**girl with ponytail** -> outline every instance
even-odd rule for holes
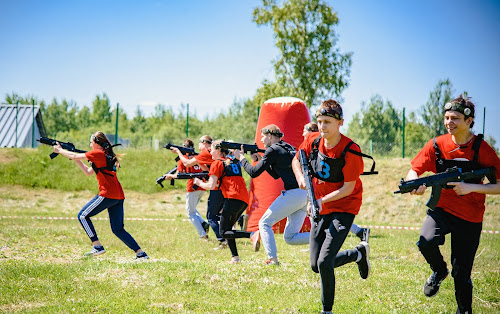
[[[65,150],[58,144],[54,146],[53,151],[74,160],[78,167],[88,176],[95,174],[99,185],[99,193],[81,209],[77,216],[80,223],[93,244],[93,249],[84,256],[97,256],[106,252],[98,238],[90,217],[94,216],[106,209],[108,210],[111,227],[114,234],[136,253],[136,259],[147,259],[148,255],[142,250],[134,239],[124,228],[124,195],[122,187],[118,180],[116,172],[120,166],[117,156],[113,151],[113,147],[103,132],[98,131],[91,135],[90,142],[91,151],[84,153],[77,153]],[[88,160],[92,166],[90,167],[82,163],[83,160]]]

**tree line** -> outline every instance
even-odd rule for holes
[[[196,138],[208,132],[213,138],[226,138],[231,135],[233,141],[254,142],[259,107],[268,99],[281,96],[290,96],[303,99],[310,109],[317,107],[322,100],[332,98],[343,103],[342,93],[349,85],[353,52],[341,52],[337,46],[338,34],[335,29],[339,21],[336,11],[323,0],[262,0],[262,5],[255,8],[252,14],[253,21],[259,26],[271,27],[279,54],[272,62],[274,69],[274,80],[264,80],[253,97],[233,102],[226,111],[211,117],[200,118],[189,114],[189,138]],[[187,116],[186,105],[182,104],[176,110],[171,106],[157,104],[152,115],[146,117],[138,107],[133,118],[111,104],[105,92],[96,96],[90,107],[80,107],[73,101],[53,99],[50,104],[33,96],[20,96],[14,93],[5,97],[6,103],[35,103],[40,106],[48,134],[85,142],[91,132],[97,130],[115,134],[115,121],[118,114],[119,136],[130,140],[131,147],[143,147],[151,144],[152,138],[164,142],[172,141],[180,144],[186,136]],[[360,112],[355,114],[347,127],[347,135],[362,145],[369,143],[385,143],[373,149],[379,153],[386,154],[401,150],[403,139],[403,113],[394,107],[390,100],[384,100],[381,95],[375,95],[370,99],[363,102]],[[443,123],[444,104],[457,96],[449,79],[442,79],[431,92],[428,99],[416,112],[410,112],[405,122],[405,141],[420,146],[430,138],[446,133]],[[488,142],[494,146],[496,141],[488,136]],[[242,126],[235,132],[235,126]]]

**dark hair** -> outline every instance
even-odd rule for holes
[[[186,138],[183,143],[184,148],[185,147],[192,148],[194,147],[194,143],[191,139],[187,138]]]
[[[274,124],[270,124],[260,130],[262,134],[269,134],[275,136],[279,138],[283,137],[284,135],[281,131],[278,126]]]
[[[449,110],[457,111],[465,115],[464,119],[466,119],[470,117],[474,118],[475,116],[475,104],[470,101],[471,97],[463,97],[463,94],[461,94],[456,98],[445,104],[445,112]],[[474,120],[470,125],[471,129],[474,125]]]
[[[338,102],[332,99],[328,99],[328,100],[323,101],[320,106],[316,113],[316,118],[321,115],[332,117],[338,120],[342,120],[343,119],[343,115],[342,108]]]
[[[304,127],[304,129],[310,132],[317,132],[319,131],[318,127],[316,123],[310,122],[311,123],[307,123]]]
[[[97,144],[102,147],[106,155],[110,156],[113,160],[116,168],[117,170],[120,166],[120,164],[116,154],[114,153],[112,145],[104,133],[100,131],[96,131],[92,136],[93,141]]]

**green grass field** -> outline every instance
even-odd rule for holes
[[[230,258],[229,250],[216,251],[217,241],[201,242],[190,223],[185,221],[183,184],[163,189],[154,186],[154,179],[167,169],[171,162],[166,152],[128,152],[123,161],[124,169],[119,175],[126,194],[126,217],[172,219],[172,221],[125,221],[125,226],[151,257],[149,261],[135,262],[133,253],[111,233],[108,220],[93,220],[107,253],[97,258],[83,258],[82,254],[91,248],[89,241],[77,220],[45,220],[32,217],[75,217],[79,210],[96,192],[95,179],[88,179],[69,161],[59,157],[53,161],[45,157],[46,150],[22,150],[0,149],[0,312],[128,312],[237,313],[318,313],[321,309],[319,276],[310,270],[307,246],[287,246],[280,235],[276,235],[281,266],[265,266],[266,255],[263,251],[253,252],[250,240],[237,241],[242,263],[235,266],[227,263]],[[370,240],[372,273],[367,280],[361,280],[355,263],[336,269],[336,294],[334,311],[338,313],[453,313],[456,309],[452,277],[445,280],[438,295],[427,299],[422,292],[422,285],[431,272],[415,245],[419,231],[373,229]],[[425,218],[426,196],[393,195],[400,177],[404,176],[409,166],[409,159],[379,159],[377,163],[379,176],[364,177],[364,204],[355,222],[362,225],[404,226],[420,227]],[[500,234],[484,234],[477,253],[473,272],[474,292],[473,309],[479,313],[500,313]],[[500,230],[500,196],[488,196],[484,230]],[[354,247],[360,241],[354,236],[348,236],[344,248]],[[198,208],[203,215],[206,210],[206,195]],[[449,263],[449,243],[441,248]],[[108,217],[105,212],[96,217]]]

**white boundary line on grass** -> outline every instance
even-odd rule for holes
[[[39,220],[77,220],[77,217],[51,217],[33,216],[29,217],[15,216],[0,216],[0,219],[18,219],[29,218]],[[418,227],[412,227],[384,226],[364,225],[360,225],[360,227],[366,228],[394,230],[409,230],[418,231],[422,228]],[[175,221],[189,221],[189,219],[178,219],[156,218],[125,218],[125,220],[134,221],[170,221],[174,222]],[[500,234],[500,231],[496,230],[482,230],[483,233],[496,234]],[[92,220],[109,220],[109,218],[105,217],[92,217]]]

